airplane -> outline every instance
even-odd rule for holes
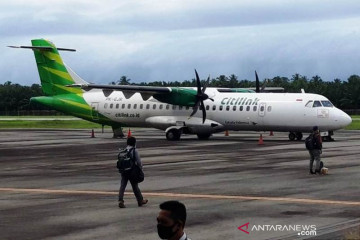
[[[202,87],[198,73],[195,69],[197,87],[161,87],[126,85],[105,85],[91,84],[82,79],[69,67],[62,60],[59,51],[77,51],[69,48],[57,48],[51,41],[43,39],[34,39],[31,46],[8,46],[14,48],[21,48],[32,49],[34,53],[43,91],[46,96],[32,97],[30,103],[38,103],[61,112],[103,125],[108,125],[112,127],[115,136],[122,135],[122,127],[143,127],[160,129],[165,131],[166,139],[173,141],[180,140],[182,134],[196,134],[199,139],[208,139],[212,134],[228,130],[239,131],[270,131],[289,132],[289,140],[299,140],[303,139],[303,133],[312,131],[313,126],[318,126],[324,139],[332,140],[333,131],[344,128],[353,121],[345,112],[335,107],[326,97],[317,94],[301,93],[268,93],[260,92],[258,77],[256,71],[256,91],[242,88],[212,88]]]

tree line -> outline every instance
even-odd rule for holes
[[[322,95],[326,97],[336,106],[342,109],[360,109],[360,76],[356,75],[352,75],[345,81],[338,79],[331,81],[323,81],[320,76],[316,75],[309,79],[305,76],[299,74],[295,74],[290,78],[277,76],[271,79],[266,79],[259,84],[268,87],[283,87],[285,92],[300,92],[302,88],[308,93],[314,93]],[[26,110],[46,110],[46,108],[38,105],[34,106],[29,104],[30,97],[43,96],[40,84],[33,84],[30,86],[23,86],[18,84],[14,84],[8,81],[0,85],[0,113],[5,114],[10,112]],[[239,80],[237,76],[233,74],[229,76],[221,75],[215,78],[210,79],[208,85],[205,80],[202,80],[202,85],[206,84],[209,87],[234,88],[248,88],[255,87],[255,81],[247,80]],[[171,82],[162,81],[131,83],[131,79],[126,76],[121,76],[119,80],[109,84],[130,85],[157,86],[172,87],[196,87],[196,79],[181,81],[175,81]]]

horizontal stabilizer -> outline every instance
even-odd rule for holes
[[[54,48],[51,47],[45,46],[9,46],[7,47],[14,48],[21,48],[37,50],[50,51]],[[59,51],[71,51],[75,52],[76,51],[75,49],[61,48],[55,48]]]

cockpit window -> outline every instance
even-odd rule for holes
[[[322,107],[322,105],[320,101],[314,101],[313,107]]]
[[[310,102],[309,100],[305,106],[311,108],[313,104],[313,102],[311,99]]]
[[[333,107],[333,104],[329,101],[321,101],[322,105],[325,107]]]

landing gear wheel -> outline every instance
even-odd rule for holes
[[[166,136],[167,140],[171,141],[175,141],[180,140],[181,133],[180,130],[174,129],[169,130],[167,133],[166,131]]]
[[[324,142],[336,141],[330,136],[323,136],[322,139]]]
[[[198,139],[201,140],[208,140],[210,138],[211,134],[197,134]]]
[[[294,141],[296,137],[295,133],[291,132],[290,132],[288,136],[290,141]]]
[[[303,134],[301,132],[297,132],[296,135],[296,139],[299,141],[301,141],[303,137]]]

